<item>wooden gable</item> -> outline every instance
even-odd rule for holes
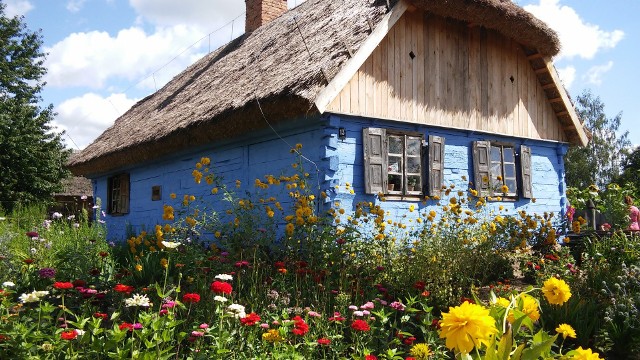
[[[454,128],[483,131],[517,137],[567,142],[566,125],[561,124],[552,105],[523,47],[518,43],[493,31],[454,20],[441,18],[416,10],[404,11],[356,72],[326,107],[326,111]]]

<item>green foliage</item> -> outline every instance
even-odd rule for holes
[[[0,207],[10,213],[19,203],[31,203],[48,201],[54,192],[61,190],[60,180],[69,174],[64,167],[70,152],[65,150],[61,137],[50,125],[54,115],[52,105],[42,108],[37,104],[41,100],[39,95],[44,85],[41,80],[46,71],[43,65],[45,54],[41,51],[42,41],[40,32],[32,32],[27,29],[21,17],[6,18],[4,11],[5,5],[0,3],[0,171],[2,178],[0,185]]]
[[[602,188],[619,174],[621,165],[631,144],[628,139],[628,130],[620,135],[619,130],[621,122],[621,113],[612,118],[607,118],[604,110],[604,106],[599,97],[595,96],[589,91],[584,91],[576,100],[577,112],[585,127],[593,136],[586,147],[571,147],[565,157],[566,182],[570,187],[585,188],[592,184]]]
[[[589,204],[589,200],[591,200],[597,211],[604,216],[607,223],[615,230],[623,230],[627,228],[629,224],[629,210],[628,206],[625,202],[625,196],[633,194],[635,190],[632,185],[628,184],[621,186],[615,183],[611,183],[602,190],[595,185],[591,185],[583,189],[577,188],[569,188],[567,191],[567,197],[571,205],[579,211],[584,211],[588,209]]]
[[[620,186],[624,186],[631,187],[635,189],[634,198],[640,198],[640,147],[636,147],[625,159],[622,165],[622,172],[619,177],[617,177],[613,180]]]

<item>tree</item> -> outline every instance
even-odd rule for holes
[[[632,186],[636,192],[640,191],[640,146],[634,149],[626,158],[622,166],[623,170],[619,177],[615,178],[615,182],[621,186]]]
[[[41,50],[42,38],[40,32],[32,32],[27,29],[23,17],[8,18],[5,14],[5,5],[0,2],[0,206],[7,211],[11,211],[16,205],[49,200],[54,192],[61,190],[61,179],[69,175],[64,166],[70,154],[65,148],[62,141],[63,133],[54,131],[50,125],[54,115],[52,104],[42,109],[38,103],[42,100],[39,94],[45,84],[42,79],[47,70],[43,66],[45,55]]]
[[[604,112],[604,105],[599,97],[593,95],[590,91],[586,90],[577,98],[576,110],[585,127],[591,134],[591,139],[586,147],[571,147],[565,158],[566,181],[568,186],[582,188],[594,184],[600,188],[604,187],[620,174],[621,167],[631,144],[628,138],[628,130],[621,134],[618,133],[622,114],[618,113],[614,118],[608,118]]]

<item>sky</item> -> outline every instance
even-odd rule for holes
[[[44,80],[48,83],[42,93],[43,105],[53,104],[57,113],[53,125],[66,132],[65,141],[70,148],[81,149],[88,145],[136,102],[160,88],[189,65],[244,32],[245,1],[239,0],[0,0],[6,6],[5,14],[23,16],[27,26],[31,31],[41,30],[44,51],[48,54],[45,64],[48,70]],[[640,0],[513,0],[545,22],[558,33],[563,48],[553,61],[565,86],[574,99],[588,89],[604,103],[607,117],[612,118],[621,113],[621,132],[629,131],[629,140],[636,145],[640,145],[640,110],[635,97],[639,95],[640,74],[637,63],[640,56],[640,25],[636,14],[640,13]],[[305,0],[288,0],[289,8],[294,7]]]

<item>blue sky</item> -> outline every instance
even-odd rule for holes
[[[162,86],[179,72],[208,52],[238,36],[244,31],[244,0],[0,0],[6,6],[6,15],[24,15],[28,27],[33,30],[42,29],[45,50],[48,54],[47,63],[48,73],[45,79],[48,83],[42,95],[44,104],[53,104],[57,113],[55,125],[67,132],[66,141],[70,147],[84,148],[133,104]],[[640,11],[640,0],[516,0],[517,3],[547,23],[558,32],[564,48],[554,60],[561,77],[573,98],[588,88],[603,101],[607,115],[611,118],[622,111],[622,130],[629,130],[631,142],[640,146],[640,110],[636,107],[640,74],[636,65],[640,52],[640,25],[635,17]],[[291,8],[304,0],[288,0]]]

